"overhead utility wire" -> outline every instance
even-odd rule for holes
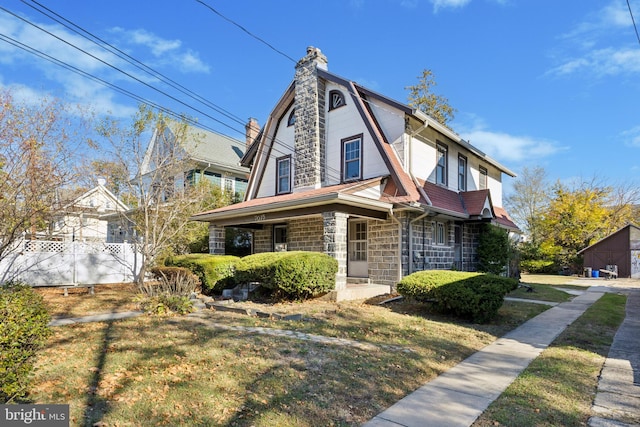
[[[70,46],[89,56],[103,64],[129,77],[134,80],[159,93],[168,97],[178,103],[203,115],[228,128],[237,132],[233,127],[195,107],[194,107],[175,97],[149,84],[127,72],[119,68],[73,44],[52,33],[25,19],[1,6],[0,9],[26,23],[44,32]]]
[[[155,78],[157,78],[175,89],[188,96],[213,109],[213,110],[238,123],[244,125],[244,121],[227,110],[213,103],[177,82],[135,58],[92,33],[34,0],[30,1],[59,18],[58,20],[54,17],[24,0],[20,0],[25,4],[42,14],[102,48],[109,51],[122,59]]]
[[[195,0],[225,20],[234,25],[253,38],[259,41],[267,46],[272,50],[290,60],[295,64],[297,61],[288,55],[283,52],[279,50],[263,39],[257,36],[238,23],[227,17],[205,2],[201,0]]]
[[[4,34],[0,33],[0,39],[16,47],[41,58],[51,62],[68,70],[101,84],[137,101],[151,106],[177,119],[184,120],[192,124],[215,132],[214,130],[203,125],[185,115],[176,113],[169,109],[144,98],[134,93],[122,88],[74,66],[49,55],[32,47],[26,45]]]
[[[639,43],[640,43],[640,35],[638,31],[632,11],[631,7],[630,2],[629,0],[626,1],[629,11],[637,38]]]

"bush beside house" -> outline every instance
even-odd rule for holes
[[[226,255],[192,254],[171,257],[165,260],[165,266],[182,267],[187,268],[197,275],[201,282],[203,293],[210,294],[222,292],[223,289],[233,287],[236,282],[234,275],[235,273],[235,266],[241,258],[236,256]]]
[[[517,280],[515,279],[486,274],[434,270],[416,272],[404,278],[397,284],[397,291],[406,298],[410,298],[420,302],[432,302],[438,311],[450,314],[479,323],[487,322],[495,317],[504,300],[504,295],[517,288]]]
[[[237,283],[259,282],[264,287],[291,298],[300,299],[318,296],[335,289],[335,276],[338,270],[338,263],[333,257],[318,252],[292,251],[290,252],[280,252],[260,253],[243,257],[236,266],[236,279]]]
[[[45,307],[42,297],[25,284],[8,283],[0,286],[0,404],[19,400],[25,396],[28,387],[36,353],[44,344],[50,333],[48,325],[50,317]]]

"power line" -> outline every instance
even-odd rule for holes
[[[33,9],[100,47],[101,48],[110,52],[151,76],[158,79],[184,94],[210,108],[228,118],[240,124],[244,124],[244,121],[223,108],[211,102],[177,82],[116,47],[87,30],[76,24],[36,1],[31,2],[56,16],[54,17],[30,4],[25,0],[20,0],[25,4]]]
[[[298,62],[291,57],[280,50],[279,50],[263,39],[257,36],[238,23],[227,17],[205,2],[201,0],[195,0],[225,20],[234,25],[253,38],[259,41],[269,47],[270,49],[283,56],[295,64]]]
[[[640,44],[640,35],[638,31],[632,11],[631,7],[630,2],[629,0],[626,1],[628,8],[629,12],[631,17],[637,39]]]
[[[103,64],[121,73],[134,80],[155,91],[192,110],[197,112],[226,127],[237,132],[237,129],[235,129],[226,123],[210,115],[199,109],[188,104],[172,95],[169,94],[155,87],[114,65],[92,54],[81,48],[46,30],[28,20],[17,15],[1,6],[0,9],[9,14],[53,37],[71,47],[98,61]]]

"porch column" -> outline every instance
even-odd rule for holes
[[[347,214],[340,212],[323,212],[323,249],[325,253],[335,258],[338,262],[338,271],[336,275],[336,290],[346,289],[347,267]]]
[[[225,228],[209,223],[209,253],[216,255],[225,255]]]

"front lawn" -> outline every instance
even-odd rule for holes
[[[146,316],[120,321],[56,327],[47,347],[39,357],[31,397],[37,403],[70,403],[72,425],[92,425],[100,421],[107,425],[182,425],[275,426],[360,425],[420,386],[547,307],[532,304],[506,302],[493,322],[485,325],[472,325],[429,313],[423,305],[401,302],[382,306],[360,302],[336,303],[310,301],[268,306],[267,311],[305,313],[306,321],[277,321],[206,310],[206,320],[229,326],[273,328],[347,339],[374,345],[365,350],[349,345],[339,345],[210,327],[184,317],[167,318]],[[101,297],[109,296],[96,288],[96,295],[81,295],[78,302],[67,298],[68,303],[85,304],[93,311]],[[60,310],[78,315],[76,310]],[[116,297],[115,306],[123,306]],[[85,299],[96,300],[90,304]]]

